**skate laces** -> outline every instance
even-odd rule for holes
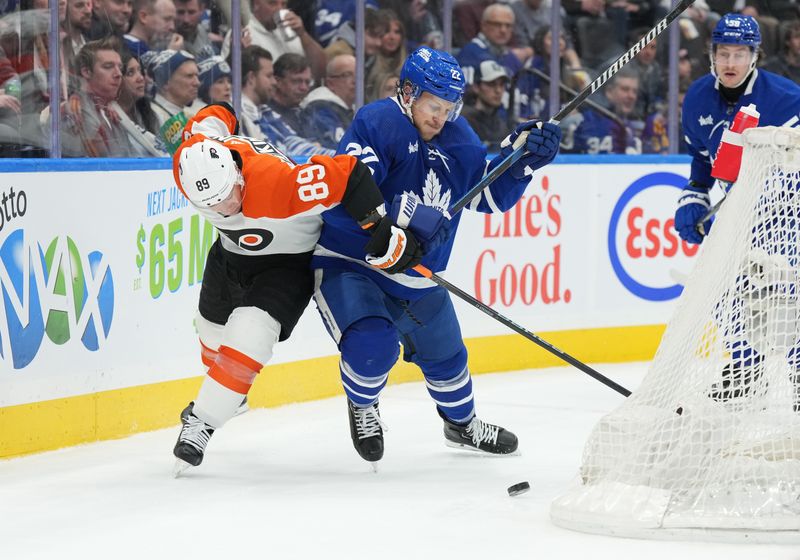
[[[380,436],[383,431],[388,431],[388,427],[382,421],[377,411],[376,407],[373,405],[365,408],[353,407],[353,411],[356,422],[356,427],[359,439],[364,439],[369,437]]]
[[[190,414],[185,418],[185,422],[179,438],[181,442],[187,443],[195,447],[198,451],[203,452],[210,438],[211,434],[209,431],[210,426],[200,419],[192,414]]]
[[[499,427],[491,424],[485,423],[475,416],[467,427],[466,430],[467,435],[471,436],[473,442],[477,447],[482,441],[496,445],[499,432]]]

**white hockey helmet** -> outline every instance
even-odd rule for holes
[[[220,143],[210,140],[203,140],[183,150],[180,156],[179,165],[179,179],[184,192],[191,202],[196,205],[210,207],[227,199],[236,184],[242,181],[240,172],[229,149]]]

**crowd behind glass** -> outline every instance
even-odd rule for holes
[[[55,20],[46,0],[2,0],[0,6],[0,157],[49,157],[55,127],[62,157],[166,157],[179,143],[182,126],[193,113],[207,103],[233,100],[232,68],[241,66],[240,111],[242,134],[270,142],[294,156],[332,154],[353,117],[357,96],[356,35],[361,33],[355,0],[241,0],[240,48],[231,49],[231,0],[58,0],[58,104],[52,102],[50,26]],[[494,3],[484,0],[366,0],[363,16],[363,102],[395,95],[400,68],[407,54],[421,44],[443,49],[447,38],[469,84],[463,114],[492,152],[517,122],[533,118],[548,119],[550,112],[551,0],[511,0]],[[683,145],[669,146],[667,98],[668,41],[665,33],[651,43],[588,103],[563,120],[562,153],[666,154],[685,151]],[[670,0],[562,0],[558,53],[562,103],[583,88],[670,10]],[[677,77],[679,100],[693,80],[709,71],[708,47],[711,31],[721,14],[736,10],[757,17],[763,38],[759,65],[793,80],[800,80],[800,23],[795,0],[697,0],[679,19]],[[58,127],[52,124],[51,107],[58,107]],[[231,57],[237,50],[240,55],[235,65]]]

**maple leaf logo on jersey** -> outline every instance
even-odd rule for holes
[[[702,114],[699,118],[699,125],[702,126],[709,125],[713,125],[714,121],[712,115],[709,114],[707,117],[703,117]]]
[[[404,191],[405,194],[421,203],[434,208],[442,212],[448,210],[451,198],[451,194],[449,189],[442,193],[442,186],[436,173],[431,169],[429,169],[423,189],[423,200],[415,192]]]

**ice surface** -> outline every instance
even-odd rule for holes
[[[225,560],[238,558],[404,560],[484,559],[685,560],[700,558],[798,560],[800,551],[791,547],[632,540],[575,533],[549,523],[549,502],[566,487],[578,470],[583,445],[594,423],[624,398],[573,368],[556,368],[476,376],[474,382],[479,416],[509,428],[520,436],[520,456],[492,457],[446,448],[441,431],[441,422],[422,383],[388,387],[381,400],[381,413],[388,426],[385,455],[377,474],[355,454],[350,441],[344,397],[277,408],[253,410],[233,420],[212,437],[204,464],[176,480],[171,475],[177,427],[126,438],[0,462],[0,559]],[[648,364],[600,365],[595,368],[630,389],[635,389]],[[514,498],[507,496],[506,487],[523,480],[531,482],[531,491]]]

